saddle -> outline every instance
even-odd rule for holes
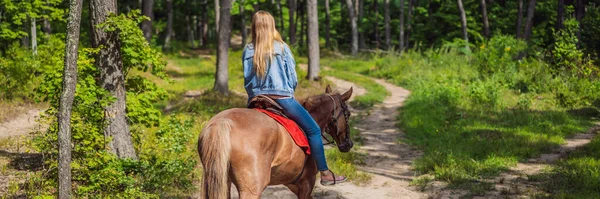
[[[283,108],[273,99],[268,96],[264,95],[258,95],[253,98],[252,98],[248,104],[248,108],[253,109],[263,109],[269,111],[278,115],[286,118],[289,119],[283,112]]]

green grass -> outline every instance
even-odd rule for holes
[[[331,76],[338,78],[343,80],[350,81],[366,89],[368,91],[363,95],[357,96],[351,104],[353,107],[360,108],[367,108],[371,107],[375,104],[382,103],[385,98],[389,96],[389,92],[382,86],[378,84],[374,81],[367,77],[355,74],[351,72],[347,72],[341,69],[334,70],[326,70],[322,72],[324,75]]]
[[[582,148],[574,152],[566,159],[559,162],[547,172],[544,173],[539,176],[538,175],[536,180],[542,182],[548,192],[553,193],[555,198],[600,198],[600,154],[597,152],[600,151],[600,137],[596,137],[588,144]]]
[[[519,161],[538,156],[555,148],[564,142],[565,137],[584,131],[592,125],[593,118],[569,113],[569,109],[558,106],[556,97],[551,88],[544,88],[565,80],[555,79],[550,82],[544,82],[550,76],[543,74],[532,75],[528,73],[546,65],[535,62],[522,62],[520,67],[527,68],[513,73],[506,72],[495,75],[484,75],[480,73],[472,57],[465,56],[451,50],[428,50],[424,52],[406,52],[402,55],[374,56],[369,59],[327,59],[322,61],[337,71],[345,71],[359,73],[383,79],[411,90],[411,95],[404,105],[400,112],[398,125],[406,131],[407,139],[402,141],[417,147],[425,154],[414,162],[413,167],[418,173],[434,175],[435,179],[449,182],[454,186],[477,187],[481,188],[487,186],[476,186],[476,182],[483,178],[493,177],[513,166]],[[542,81],[518,84],[536,78]],[[528,92],[521,92],[523,87],[533,88]]]

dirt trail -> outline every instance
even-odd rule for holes
[[[427,194],[418,191],[409,186],[409,182],[413,179],[414,173],[410,168],[413,160],[421,154],[421,153],[405,144],[399,144],[397,140],[402,138],[403,133],[395,126],[397,122],[396,118],[398,114],[397,110],[410,93],[409,91],[381,80],[373,80],[385,87],[392,95],[387,97],[382,104],[377,105],[366,114],[367,116],[355,126],[361,132],[361,136],[364,140],[362,145],[358,151],[367,154],[364,165],[358,167],[358,171],[368,173],[372,176],[372,180],[365,185],[357,185],[351,182],[340,184],[333,186],[321,186],[318,182],[313,193],[313,197],[331,199],[344,198],[353,199],[376,198],[381,199],[390,198],[428,198]],[[287,198],[295,198],[295,195],[285,187],[280,185],[268,187],[262,194],[262,198],[272,199]],[[344,91],[352,87],[354,88],[354,96],[358,96],[368,92],[363,88],[358,86],[351,82],[346,81],[331,77],[326,78],[336,85],[336,92]],[[354,115],[361,113],[353,109]],[[236,198],[236,192],[232,190],[232,195]]]
[[[0,124],[0,139],[20,135],[26,135],[36,128],[45,128],[43,127],[39,127],[38,123],[37,123],[36,119],[39,118],[40,114],[43,110],[41,109],[32,109],[23,114],[20,115],[6,122]]]

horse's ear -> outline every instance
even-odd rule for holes
[[[352,95],[353,90],[352,86],[348,91],[343,94],[342,93],[342,97],[341,95],[343,101],[345,101],[349,100]]]
[[[325,93],[332,93],[332,90],[330,86],[328,85],[327,85]]]

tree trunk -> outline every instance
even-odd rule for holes
[[[352,35],[351,52],[352,56],[356,56],[358,52],[358,33],[356,19],[352,2],[352,0],[346,0],[346,2],[348,10],[350,22],[351,27]]]
[[[461,22],[463,37],[466,43],[466,48],[469,49],[468,42],[469,44],[467,29],[467,21],[465,12],[463,6],[462,0],[457,0],[458,4],[458,7],[460,12],[461,18]]]
[[[239,13],[240,11],[241,24],[242,42],[242,47],[244,47],[247,41],[247,36],[248,38],[246,24],[245,20],[244,11],[245,10],[243,4],[244,4],[244,0],[240,0]]]
[[[220,13],[219,4],[220,0],[215,0],[215,22],[217,34],[219,32],[220,24]]]
[[[522,30],[521,32],[522,25],[523,7],[523,0],[518,0],[518,8],[517,19],[516,36],[519,39],[523,38],[522,37]]]
[[[564,12],[565,12],[564,10],[565,4],[564,0],[558,0],[557,9],[557,18],[556,27],[555,27],[557,31],[563,28],[563,23],[565,19]],[[582,0],[578,0],[580,1]]]
[[[283,12],[281,4],[281,0],[277,0],[277,8],[279,16],[279,20],[280,24],[279,30],[283,31],[284,30],[285,30],[283,14]]]
[[[300,15],[300,24],[301,22],[300,29],[300,35],[299,44],[302,46],[306,45],[305,44],[305,36],[307,32],[306,27],[306,1],[308,0],[303,0],[300,6],[300,11],[298,12]]]
[[[481,1],[480,5],[481,5],[482,18],[483,26],[483,33],[486,38],[489,38],[490,36],[489,24],[488,19],[487,13],[486,0],[479,0]]]
[[[524,37],[526,40],[530,40],[532,33],[533,22],[534,14],[535,10],[536,0],[530,0],[529,2],[526,22],[525,29]]]
[[[170,45],[173,33],[173,11],[172,7],[173,3],[173,0],[166,0],[167,14],[167,20],[166,33],[165,40],[163,48],[163,52],[164,50],[166,52],[170,50]]]
[[[405,43],[407,50],[410,46],[410,35],[411,35],[413,20],[412,22],[413,12],[414,8],[415,0],[409,0],[409,4],[407,20],[407,26]]]
[[[30,37],[28,35],[24,35],[21,39],[22,47],[27,48],[29,48],[30,44]],[[29,24],[28,25],[25,21],[23,24],[22,22],[22,27],[25,32],[27,32],[28,29],[30,29],[30,26],[28,26]]]
[[[389,11],[390,4],[389,0],[385,0],[384,12],[385,18],[384,16],[385,22],[385,35],[386,47],[389,51],[392,47],[391,42],[391,37],[390,18],[390,9]]]
[[[580,47],[581,43],[581,31],[582,27],[581,20],[583,19],[585,12],[585,7],[587,3],[587,0],[577,0],[576,4],[575,17],[576,19],[579,23],[578,30],[576,34],[578,41],[577,47]],[[600,51],[597,52],[600,53]]]
[[[357,0],[358,2],[358,12],[354,12],[354,15],[353,15],[357,24],[358,40],[360,50],[361,49],[366,49],[367,47],[365,36],[364,32],[365,32],[362,20],[364,16],[364,0]],[[356,17],[357,14],[355,13],[358,13],[358,17]]]
[[[404,30],[404,5],[405,1],[404,0],[400,0],[400,11],[399,30],[400,34],[399,39],[399,50],[402,54],[402,52],[404,49],[404,37],[405,39]]]
[[[219,28],[218,41],[217,64],[215,78],[214,90],[215,90],[223,94],[228,95],[228,53],[230,42],[230,38],[231,28],[230,24],[231,12],[231,0],[220,0],[220,18],[218,26]]]
[[[204,0],[203,3],[202,9],[202,13],[203,17],[202,18],[202,25],[200,29],[200,30],[202,45],[205,48],[208,43],[208,34],[207,36],[208,30],[208,9],[207,11],[208,4],[208,0]]]
[[[142,5],[142,14],[147,17],[151,19],[150,20],[146,20],[141,23],[141,28],[143,32],[145,39],[150,43],[152,38],[152,34],[153,30],[152,26],[154,19],[153,9],[154,5],[154,0],[143,0]]]
[[[100,86],[108,91],[115,99],[111,104],[104,108],[105,121],[107,125],[103,130],[107,140],[112,137],[108,145],[109,151],[115,154],[120,158],[128,158],[137,159],[127,121],[126,114],[126,98],[125,79],[123,71],[123,67],[122,58],[119,40],[117,32],[106,32],[102,29],[94,28],[92,32],[94,48],[105,46],[98,53],[95,65],[100,71]],[[108,17],[110,13],[117,13],[117,6],[115,1],[95,0],[90,0],[91,20],[91,24],[95,27],[99,24],[104,23]]]
[[[329,48],[330,46],[331,48],[330,35],[330,13],[329,0],[325,0],[325,7],[326,11],[325,20],[325,42],[326,40],[325,46]]]
[[[318,80],[319,70],[320,55],[319,42],[319,36],[318,13],[317,4],[318,6],[317,0],[307,0],[308,29],[308,38],[307,36],[308,44],[308,73],[306,78],[309,80]]]
[[[42,27],[42,29],[45,34],[45,35],[47,38],[50,37],[51,33],[51,24],[48,18],[43,18]]]
[[[186,24],[186,28],[188,44],[191,47],[193,47],[194,43],[194,36],[192,26],[193,26],[192,23],[190,8],[191,6],[190,1],[192,0],[186,0],[186,12],[185,16]]]
[[[77,76],[77,69],[78,49],[80,30],[81,13],[83,4],[82,0],[70,0],[69,5],[69,12],[67,20],[67,26],[66,45],[64,63],[63,88],[61,95],[58,116],[58,141],[59,145],[58,176],[59,180],[58,195],[59,199],[68,199],[71,195],[71,150],[71,112],[76,88]]]
[[[199,24],[198,20],[199,20],[198,16],[197,15],[193,15],[192,18],[192,33],[191,33],[193,37],[193,48],[197,48],[198,47],[196,39],[198,39],[200,36],[198,29],[200,27],[196,24]]]
[[[296,24],[294,18],[294,13],[296,10],[296,1],[298,0],[288,0],[288,6],[289,22],[289,26],[288,33],[289,41],[290,45],[294,45],[296,41]]]
[[[378,14],[379,16],[378,1],[380,0],[374,0],[373,3],[373,8],[375,15],[374,13],[375,20],[374,24],[375,38],[375,45],[376,49],[380,49],[379,34],[379,21]]]
[[[31,22],[31,30],[30,34],[31,42],[31,48],[34,55],[37,55],[37,32],[36,19],[34,18],[30,18]]]

